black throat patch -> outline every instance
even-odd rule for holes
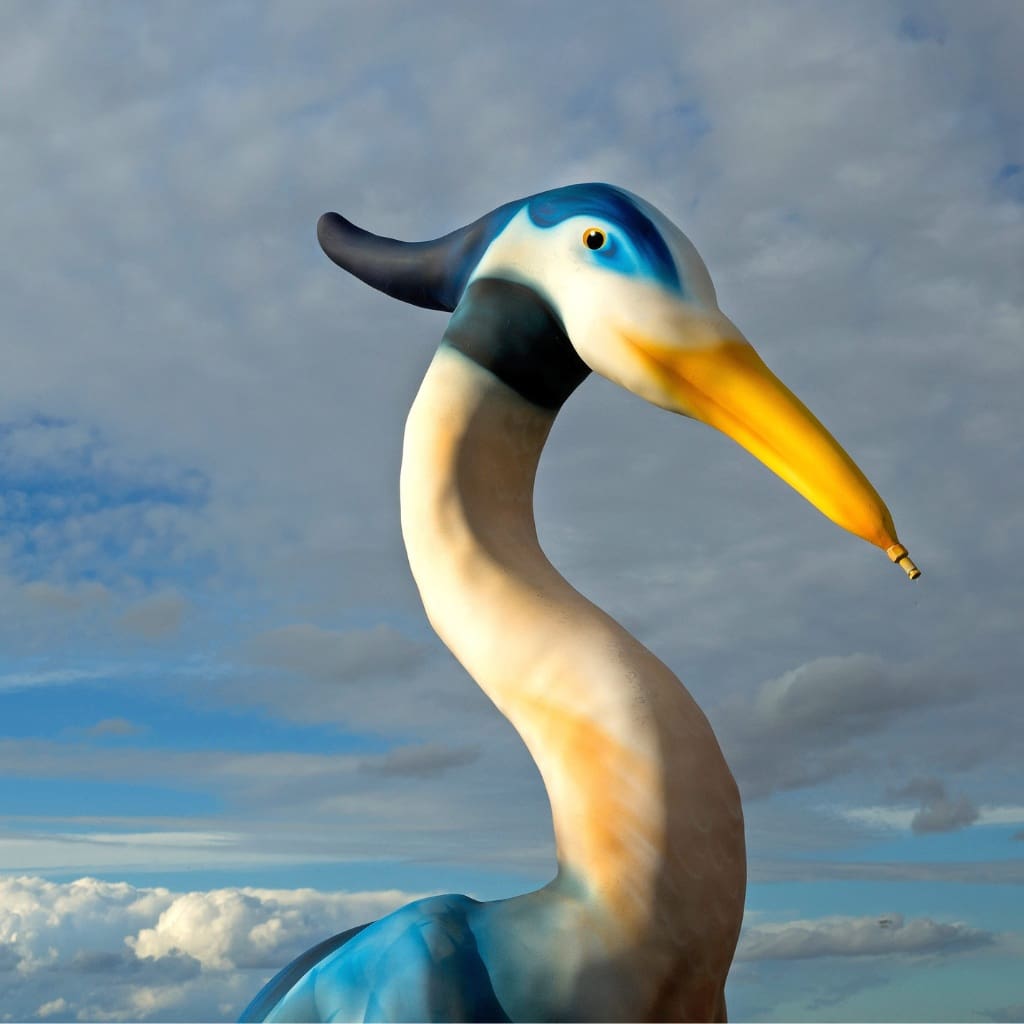
[[[481,278],[470,284],[453,314],[441,342],[455,349],[492,373],[526,400],[547,410],[556,411],[591,371],[573,348],[557,315],[548,303],[529,286],[494,278]]]

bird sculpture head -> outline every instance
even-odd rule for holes
[[[570,185],[505,204],[463,228],[434,241],[411,243],[371,235],[335,213],[324,214],[317,227],[320,244],[335,263],[387,294],[419,306],[454,312],[443,341],[487,368],[529,402],[555,411],[591,370],[656,405],[709,424],[738,442],[837,524],[882,549],[914,579],[920,574],[897,537],[889,510],[857,465],[799,399],[771,372],[736,325],[719,308],[710,275],[691,241],[662,213],[638,196],[605,183]]]

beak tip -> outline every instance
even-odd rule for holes
[[[896,543],[886,549],[886,553],[891,560],[902,568],[910,580],[915,580],[921,576],[921,571],[911,559],[907,550],[903,545]]]

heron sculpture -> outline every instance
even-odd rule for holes
[[[737,327],[720,311],[707,269],[689,239],[656,208],[628,191],[605,184],[577,184],[507,203],[462,229],[434,241],[407,243],[370,234],[333,212],[320,217],[318,239],[331,260],[372,286],[408,303],[453,313],[407,418],[401,474],[401,523],[410,565],[432,627],[526,743],[550,799],[558,863],[556,878],[538,891],[491,903],[449,894],[421,900],[314,946],[271,980],[246,1009],[242,1021],[705,1021],[726,1019],[724,988],[741,925],[745,893],[745,846],[740,794],[706,716],[670,669],[624,628],[574,589],[552,566],[537,541],[532,492],[539,458],[559,408],[592,370],[656,405],[704,422],[732,437],[839,525],[882,549],[914,579],[918,574],[877,491],[834,438],[767,367]]]

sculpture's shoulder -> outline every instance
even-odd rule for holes
[[[482,960],[473,929],[474,910],[481,904],[463,895],[444,895],[416,901],[375,922],[314,966],[279,1006],[269,1020],[388,1020],[455,1021],[474,1020],[505,1021],[509,1019],[495,996],[486,964]]]
[[[418,901],[399,910],[378,936],[364,935],[367,946],[372,942],[378,947],[373,972],[379,983],[372,986],[373,993],[367,1007],[368,1019],[418,1019],[426,1021],[508,1021],[508,1017],[495,995],[488,968],[481,955],[474,929],[474,919],[481,904],[463,895],[444,895]]]

